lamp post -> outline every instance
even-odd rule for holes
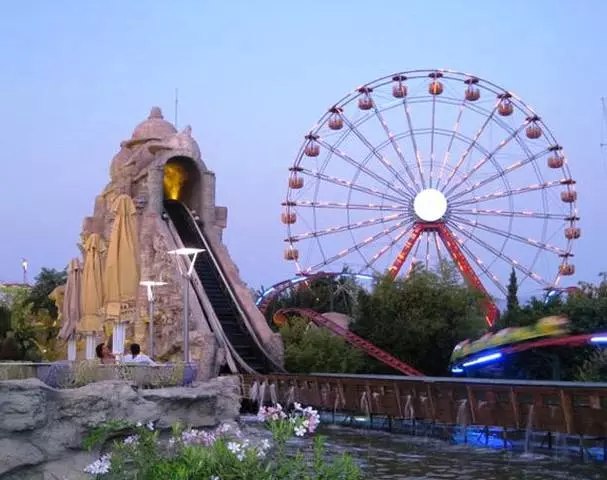
[[[162,286],[167,284],[167,282],[148,280],[144,281],[140,281],[140,285],[146,287],[147,292],[148,304],[148,313],[149,317],[148,330],[148,356],[153,359],[154,353],[154,312],[155,302],[153,290],[153,287],[157,287]]]
[[[184,362],[189,364],[189,288],[190,280],[198,254],[204,252],[204,249],[192,247],[185,247],[169,251],[168,254],[177,255],[188,258],[190,262],[189,268],[183,268],[180,262],[177,262],[180,273],[183,279],[183,300],[184,304],[183,309],[183,322],[184,336],[183,340]]]

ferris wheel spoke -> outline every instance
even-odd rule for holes
[[[517,234],[499,229],[476,221],[470,221],[461,217],[453,216],[454,221],[467,225],[471,227],[475,227],[494,234],[507,238],[515,240],[526,245],[560,255],[565,254],[566,251],[550,244],[530,238],[526,238]]]
[[[429,179],[429,187],[432,188],[433,186],[434,160],[435,138],[435,134],[436,100],[436,95],[432,95],[432,103],[431,126],[430,151]],[[429,239],[428,241],[428,249],[429,247]]]
[[[466,101],[465,103],[465,99],[461,104],[455,124],[447,146],[439,172],[436,187],[438,189],[451,155],[451,150],[454,143],[455,138],[459,131],[459,128],[462,116],[465,109]]]
[[[283,205],[298,207],[306,207],[317,208],[336,209],[359,210],[384,211],[407,211],[411,208],[398,204],[364,204],[340,202],[316,201],[296,200],[298,201],[283,202]]]
[[[409,226],[403,229],[394,239],[390,241],[390,243],[381,248],[377,253],[373,255],[363,269],[373,268],[373,265],[386,253],[393,247],[408,233],[412,230],[414,224],[412,221]]]
[[[491,281],[503,294],[507,296],[507,289],[499,280],[497,276],[490,272],[481,259],[475,255],[467,245],[460,239],[458,235],[453,232],[453,235],[463,252],[467,254],[468,258],[472,260],[476,264],[480,271],[484,273]]]
[[[315,271],[323,267],[335,262],[348,255],[385,236],[387,236],[409,222],[405,219],[395,225],[381,231],[373,235],[350,247],[339,252],[333,256],[309,268],[310,271]]]
[[[421,243],[417,241],[414,249],[412,253],[413,253],[409,267],[405,276],[405,278],[409,278],[411,275],[416,266],[419,262],[418,260],[418,256],[420,248]]]
[[[560,220],[565,221],[572,217],[570,214],[553,213],[547,213],[528,211],[512,211],[488,209],[477,209],[474,208],[470,209],[453,209],[449,211],[454,214],[492,216],[532,218],[543,219]]]
[[[518,195],[535,191],[543,190],[549,188],[562,185],[566,185],[572,181],[565,179],[561,179],[522,187],[515,189],[497,192],[480,196],[474,197],[449,204],[453,207],[472,204],[510,196]]]
[[[501,252],[481,239],[462,228],[457,222],[449,222],[449,225],[456,229],[463,235],[470,239],[473,242],[487,250],[497,257],[501,259],[515,269],[521,272],[527,277],[532,278],[539,283],[548,287],[549,283],[536,273],[525,267],[517,261],[512,259],[507,255]]]
[[[421,183],[424,190],[426,187],[426,183],[424,177],[421,155],[418,148],[413,126],[409,109],[409,104],[406,98],[402,101],[404,108],[406,117],[409,130],[411,134],[410,137],[412,144],[415,156]]]
[[[301,168],[301,173],[314,178],[342,187],[364,193],[373,197],[394,202],[399,203],[404,205],[402,197],[398,197],[380,192],[379,190],[374,189],[346,180],[324,174],[316,171],[312,171],[305,168]]]
[[[499,179],[528,164],[537,160],[550,151],[550,147],[528,157],[524,160],[514,163],[505,168],[500,172],[495,173],[487,178],[472,185],[468,188],[450,196],[450,200],[454,200],[470,193],[494,181]]]
[[[367,148],[373,156],[375,156],[386,169],[399,180],[400,183],[408,190],[409,194],[408,196],[415,195],[415,192],[392,165],[378,150],[375,146],[370,143],[369,141],[347,117],[342,113],[338,113],[348,127]],[[390,141],[394,140],[390,137],[389,136]],[[376,113],[378,112],[376,108]],[[404,158],[402,160],[404,163]]]
[[[412,198],[410,193],[402,189],[395,186],[393,182],[389,182],[362,164],[353,159],[340,149],[326,142],[322,138],[318,138],[317,142],[332,153],[345,161],[349,164],[361,171],[398,195],[411,199]]]
[[[287,238],[286,241],[291,242],[295,242],[308,239],[344,232],[377,225],[384,223],[389,223],[397,220],[406,219],[411,219],[411,215],[407,212],[403,213],[395,214],[365,220],[350,224],[337,226],[319,230],[293,235]]]
[[[416,189],[419,189],[415,178],[409,166],[401,149],[396,140],[394,135],[390,130],[385,120],[381,111],[377,106],[375,100],[373,103],[375,113],[379,120],[392,146],[400,160],[415,189],[411,188],[408,184],[389,163],[391,170],[399,180],[409,191],[414,196],[416,193]]]
[[[441,190],[444,192],[447,188],[454,176],[459,170],[472,150],[476,145],[480,137],[495,115],[500,104],[500,100],[498,99],[489,115],[485,119],[485,120],[479,129],[475,134],[470,144],[466,149],[460,158],[454,169],[450,173],[445,182]]]
[[[430,258],[430,232],[426,232],[426,247],[425,264],[426,270],[429,270]]]
[[[442,254],[440,246],[440,243],[438,235],[436,231],[434,231],[433,234],[433,238],[436,250],[439,263],[439,266],[443,264],[444,260]]]
[[[527,120],[518,127],[518,128],[514,130],[503,140],[502,140],[494,150],[484,157],[465,174],[458,181],[447,191],[443,193],[447,196],[451,195],[454,192],[470,178],[474,174],[489,161],[515,138],[516,138],[523,129],[528,125],[529,121]]]

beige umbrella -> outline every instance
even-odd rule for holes
[[[104,289],[107,317],[116,320],[118,329],[113,336],[114,343],[113,352],[121,355],[124,344],[124,328],[122,315],[127,311],[133,308],[140,289],[140,269],[139,246],[137,232],[136,210],[132,199],[127,194],[122,194],[114,202],[112,209],[116,216],[113,225],[106,260],[104,275]]]
[[[82,276],[81,293],[81,320],[77,325],[77,331],[85,333],[94,333],[103,331],[102,325],[101,312],[104,303],[102,273],[102,263],[101,259],[104,248],[103,239],[97,234],[94,233],[90,235],[85,244],[84,265]]]
[[[62,325],[57,338],[64,340],[70,340],[73,336],[75,332],[81,316],[81,295],[82,267],[78,258],[73,258],[68,267],[68,272],[67,281],[65,287],[63,303],[60,313],[62,321]]]
[[[66,285],[64,284],[56,287],[48,296],[54,303],[57,309],[58,313],[58,320],[61,321],[63,313]]]

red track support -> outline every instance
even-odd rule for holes
[[[379,360],[392,368],[409,376],[423,376],[423,374],[409,365],[401,361],[378,347],[332,321],[321,314],[310,309],[300,308],[285,308],[276,312],[276,315],[296,314],[307,318],[318,326],[326,328],[335,334],[343,338],[349,343],[371,356]]]
[[[412,233],[399,254],[393,264],[389,269],[388,273],[393,279],[397,276],[413,247],[419,238],[421,234],[425,229],[423,224],[417,223],[413,228]]]

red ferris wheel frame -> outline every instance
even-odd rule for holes
[[[456,238],[444,222],[418,222],[414,226],[410,235],[407,241],[387,273],[394,279],[398,274],[402,267],[422,233],[427,232],[436,232],[465,280],[474,288],[478,290],[483,296],[482,305],[485,312],[485,318],[486,322],[489,327],[493,326],[498,316],[498,310],[494,302],[479,278],[471,266],[460,248]]]

